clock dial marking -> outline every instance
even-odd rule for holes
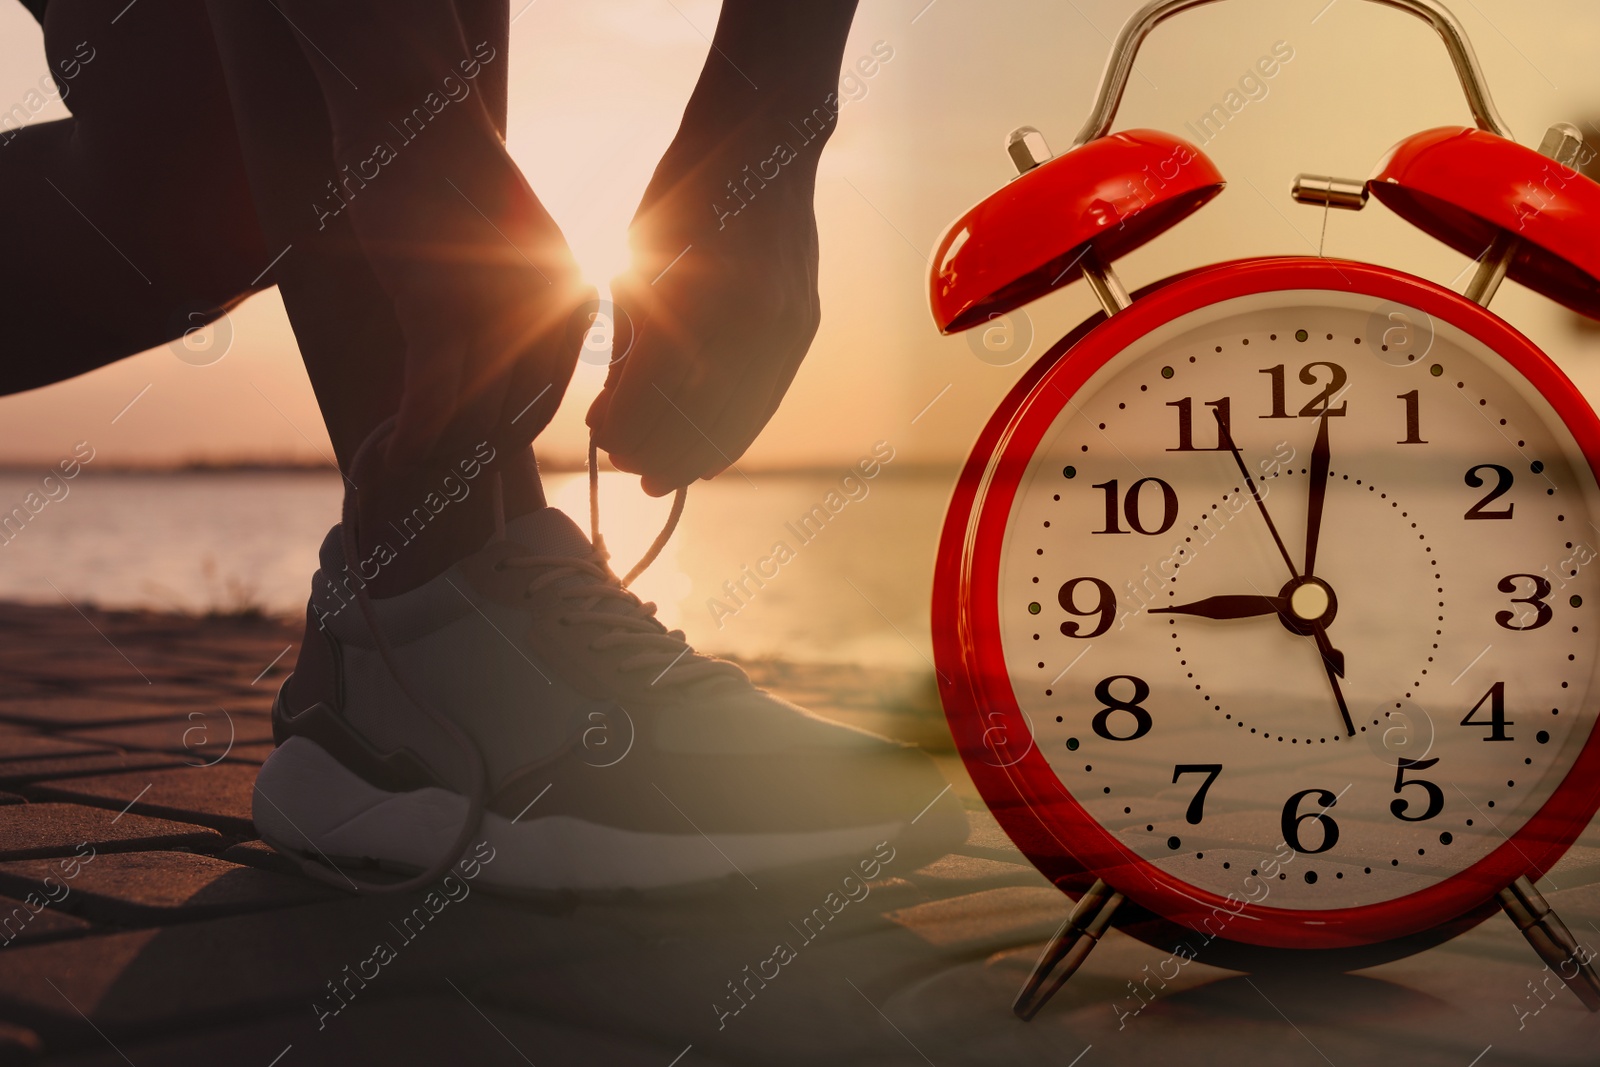
[[[1192,313],[1110,360],[1078,390],[1035,449],[1014,499],[999,571],[1001,637],[1018,702],[1033,715],[1038,751],[1084,810],[1143,860],[1208,892],[1244,896],[1270,881],[1270,906],[1297,909],[1346,907],[1402,897],[1462,869],[1500,845],[1537,810],[1587,736],[1593,718],[1548,713],[1587,701],[1596,646],[1575,616],[1593,578],[1562,529],[1600,517],[1593,476],[1550,405],[1467,334],[1441,322],[1429,363],[1396,366],[1349,355],[1369,311],[1348,293],[1272,292]],[[1504,680],[1505,741],[1491,745],[1493,702],[1478,699]],[[1094,647],[1091,673],[1073,666]]]

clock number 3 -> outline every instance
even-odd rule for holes
[[[1406,771],[1411,770],[1426,770],[1439,762],[1438,758],[1415,760],[1401,757],[1398,761],[1394,790],[1397,795],[1407,786],[1421,786],[1428,797],[1427,807],[1418,815],[1408,814],[1411,804],[1410,800],[1402,798],[1391,801],[1390,808],[1392,814],[1403,821],[1418,822],[1433,818],[1442,811],[1444,804],[1443,790],[1435,783],[1418,778],[1406,779]]]
[[[1527,596],[1510,598],[1512,604],[1526,604],[1535,611],[1532,621],[1528,622],[1528,611],[1524,609],[1519,611],[1503,610],[1496,613],[1495,620],[1497,624],[1506,629],[1522,631],[1537,629],[1547,624],[1553,616],[1553,610],[1545,600],[1552,591],[1552,584],[1543,577],[1530,574],[1512,574],[1501,579],[1497,586],[1500,592],[1509,594],[1517,591],[1516,579],[1526,579],[1534,583],[1533,592]]]
[[[1150,730],[1153,724],[1150,714],[1141,704],[1150,695],[1150,687],[1143,679],[1126,675],[1104,678],[1095,688],[1095,696],[1103,705],[1091,722],[1093,731],[1103,739],[1116,741],[1130,741],[1145,736]],[[1112,714],[1119,711],[1126,712],[1133,716],[1134,724],[1133,732],[1121,735],[1111,732],[1110,721]],[[1125,702],[1115,697],[1111,690],[1112,683],[1120,681],[1132,683],[1133,691],[1131,700]]]

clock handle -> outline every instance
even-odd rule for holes
[[[1519,878],[1498,893],[1499,903],[1546,964],[1584,1004],[1590,1012],[1600,1012],[1600,977],[1591,965],[1593,954],[1579,946],[1572,934],[1526,876]]]
[[[1161,22],[1188,9],[1212,3],[1217,0],[1151,0],[1125,23],[1116,40],[1102,76],[1093,110],[1074,141],[1074,148],[1105,136],[1110,130],[1133,68],[1134,59],[1141,45],[1152,29]],[[1477,126],[1509,140],[1511,136],[1493,102],[1474,52],[1459,22],[1438,0],[1372,0],[1377,3],[1407,12],[1427,22],[1440,37],[1448,52]]]
[[[1125,898],[1102,880],[1097,880],[1080,899],[1070,915],[1043,951],[1023,988],[1014,1002],[1013,1011],[1023,1021],[1030,1021],[1081,965],[1109,924],[1114,914]],[[1047,989],[1039,991],[1052,972],[1057,972]]]

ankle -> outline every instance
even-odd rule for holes
[[[536,455],[531,446],[508,451],[499,459],[503,466],[501,471],[504,500],[505,517],[508,521],[547,507],[548,503],[539,475]]]
[[[531,448],[507,454],[483,442],[466,458],[452,464],[431,464],[402,472],[386,469],[365,471],[356,502],[358,560],[348,562],[367,584],[372,597],[394,597],[419,587],[477,551],[494,538],[504,522],[546,506]]]

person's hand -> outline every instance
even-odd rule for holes
[[[634,267],[612,285],[618,311],[612,372],[587,416],[597,442],[619,469],[641,475],[645,492],[660,496],[733,465],[771,418],[805,356],[819,324],[817,231],[812,205],[819,140],[807,146],[784,124],[753,118],[708,132],[686,123],[658,166],[631,226]],[[795,146],[786,163],[774,149],[781,141]],[[740,197],[730,192],[729,182],[739,185]]]
[[[561,233],[494,135],[478,130],[439,152],[440,145],[406,146],[348,203],[353,223],[382,286],[391,299],[406,343],[404,389],[388,459],[406,467],[452,456],[486,439],[511,449],[526,447],[553,416],[574,370],[582,337],[571,328],[574,314],[595,292],[583,284]]]

